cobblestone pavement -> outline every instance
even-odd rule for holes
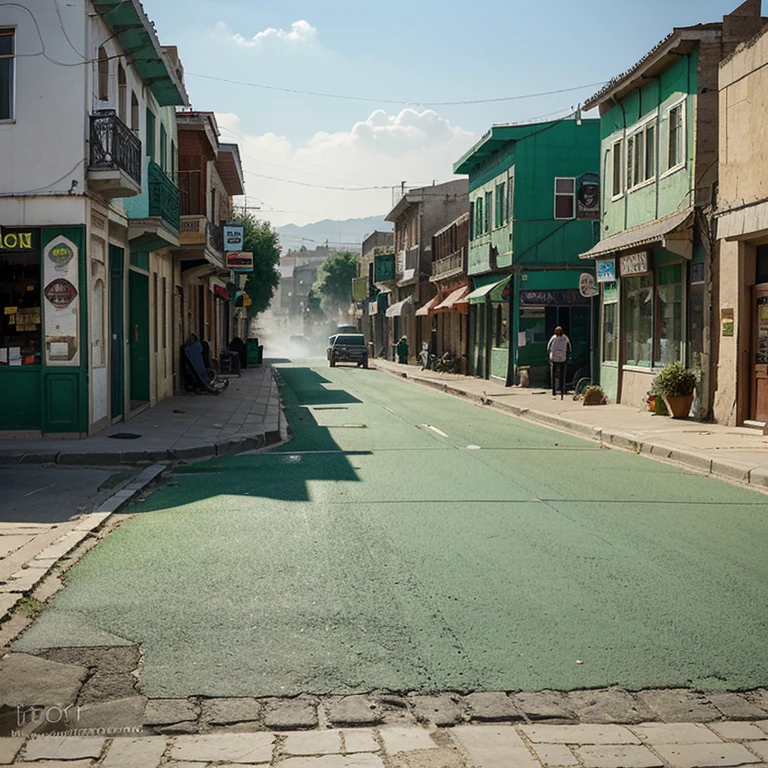
[[[82,768],[203,768],[207,766],[279,766],[283,768],[532,768],[579,765],[583,768],[708,768],[712,766],[761,766],[768,762],[768,720],[751,722],[731,720],[705,724],[694,723],[618,725],[582,724],[578,725],[506,724],[463,725],[442,729],[413,726],[385,726],[374,728],[345,728],[303,732],[262,732],[142,737],[60,736],[55,734],[34,738],[7,738],[0,740],[1,765]]]

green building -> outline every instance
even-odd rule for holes
[[[599,346],[600,382],[611,401],[642,407],[657,373],[666,365],[678,361],[702,371],[695,410],[701,418],[709,416],[713,387],[713,304],[717,304],[717,286],[712,282],[717,256],[712,212],[716,196],[718,173],[718,71],[720,62],[763,27],[759,0],[749,0],[721,21],[676,29],[628,71],[615,78],[585,103],[584,109],[600,108],[602,196],[601,241],[582,255],[586,259],[595,259],[600,294],[601,336]]]
[[[495,126],[453,166],[455,174],[468,174],[471,223],[468,272],[474,288],[464,299],[470,306],[469,373],[485,378],[494,377],[512,385],[522,371],[527,371],[532,383],[545,386],[550,381],[546,345],[558,324],[572,340],[573,353],[567,376],[571,377],[581,370],[589,376],[593,319],[588,291],[580,292],[580,255],[599,239],[599,121],[570,119],[536,123]]]

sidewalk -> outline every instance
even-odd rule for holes
[[[586,406],[567,395],[563,400],[553,398],[548,390],[533,388],[505,387],[501,382],[459,375],[436,372],[377,359],[371,361],[371,366],[381,371],[494,407],[529,421],[594,440],[608,448],[622,448],[657,459],[675,462],[691,470],[725,480],[745,484],[757,490],[768,491],[768,439],[757,430],[662,417],[624,405]]]
[[[135,768],[229,766],[275,766],[279,768],[536,768],[547,766],[583,766],[587,768],[707,768],[711,766],[763,765],[768,758],[768,722],[723,721],[712,723],[649,723],[627,726],[607,724],[558,725],[536,724],[470,724],[441,729],[413,726],[386,726],[378,728],[341,728],[310,732],[233,732],[217,734],[143,737],[49,736],[29,739],[19,738],[0,738],[0,760],[4,765],[85,768]]]
[[[248,451],[279,442],[281,415],[278,391],[269,364],[244,370],[242,377],[231,377],[228,389],[219,396],[187,394],[167,399],[127,421],[118,424],[94,436],[82,439],[58,439],[52,435],[42,439],[0,439],[0,464],[19,463],[103,466],[147,464],[205,459]]]

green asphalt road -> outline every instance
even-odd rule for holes
[[[748,689],[768,684],[768,497],[528,423],[374,371],[324,365],[318,360],[281,366],[282,392],[294,439],[268,452],[212,461],[180,469],[174,482],[135,508],[138,514],[87,555],[67,576],[67,586],[16,646],[19,650],[56,646],[138,642],[144,649],[142,687],[147,696],[252,696],[362,692],[373,690],[560,690],[613,685],[633,688],[690,686],[710,691]]]

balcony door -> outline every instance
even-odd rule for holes
[[[124,276],[125,272],[124,255],[124,249],[110,244],[109,249],[109,322],[110,344],[110,372],[111,414],[113,422],[123,418],[125,406],[125,340],[124,317]]]

